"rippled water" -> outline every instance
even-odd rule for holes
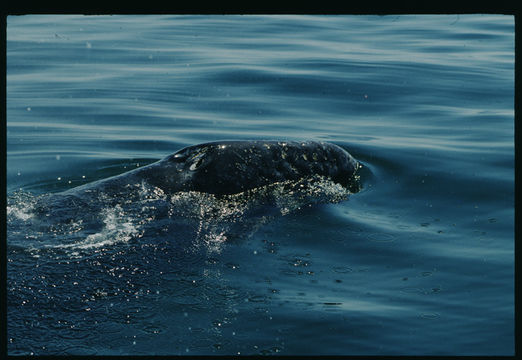
[[[426,355],[512,355],[514,351],[514,17],[501,15],[395,16],[8,16],[7,21],[7,253],[8,354],[139,354]],[[261,195],[220,200],[208,195],[181,193],[169,198],[150,187],[136,188],[136,198],[102,199],[96,207],[71,203],[54,205],[51,194],[149,164],[184,147],[202,142],[228,139],[323,140],[342,146],[362,163],[361,190],[344,201],[331,183],[312,188],[304,200],[274,185],[275,203],[264,204]]]

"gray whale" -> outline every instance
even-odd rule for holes
[[[311,176],[320,175],[346,187],[353,183],[359,164],[349,153],[340,147],[331,143],[316,141],[217,141],[187,147],[152,164],[106,179],[98,181],[65,191],[63,194],[85,192],[98,193],[99,191],[115,193],[118,188],[123,188],[129,184],[138,184],[144,181],[170,194],[178,192],[193,191],[213,194],[217,196],[235,194],[277,182],[299,180]]]

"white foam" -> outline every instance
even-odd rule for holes
[[[32,204],[27,206],[20,207],[16,206],[7,206],[7,215],[16,217],[16,218],[21,220],[26,221],[32,218],[33,217],[33,213],[29,212],[32,210]]]
[[[36,199],[32,194],[20,190],[15,192],[12,196],[9,196],[8,200],[8,204],[6,208],[7,212],[7,216],[12,216],[20,220],[26,221],[32,219],[34,216],[33,210],[35,205]]]
[[[132,218],[124,213],[120,205],[116,205],[115,207],[103,209],[100,215],[103,217],[104,226],[100,232],[88,235],[85,239],[79,242],[72,244],[58,245],[53,247],[65,248],[82,249],[102,248],[100,247],[110,246],[116,243],[127,242],[135,236],[139,234],[139,231],[132,221]]]

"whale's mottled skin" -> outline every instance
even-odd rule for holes
[[[220,195],[236,194],[248,190],[278,182],[290,180],[298,180],[309,176],[320,175],[346,187],[354,180],[355,173],[359,166],[358,162],[346,151],[338,146],[327,142],[311,141],[296,142],[292,141],[217,141],[187,147],[152,164],[126,173],[69,190],[77,192],[107,191],[144,181],[170,194],[183,191],[194,191]]]

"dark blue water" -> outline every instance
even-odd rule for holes
[[[514,17],[501,15],[419,16],[11,16],[7,18],[7,252],[8,354],[139,354],[424,355],[514,355]],[[45,196],[154,162],[188,145],[226,139],[322,140],[342,146],[363,164],[361,175],[362,190],[345,200],[326,196],[339,190],[326,184],[315,193],[325,201],[301,200],[279,191],[276,206],[260,207],[257,199],[218,200],[204,194],[179,193],[171,197],[144,186],[139,192],[140,200],[103,198],[97,206],[54,205]]]

